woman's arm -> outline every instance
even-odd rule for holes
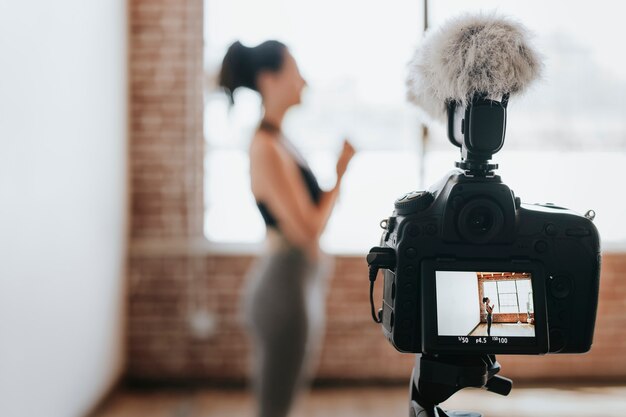
[[[341,179],[349,161],[343,152],[338,163],[338,176],[337,185],[329,191],[323,193],[317,205],[312,201],[307,191],[305,181],[290,166],[290,161],[282,155],[277,143],[271,138],[261,138],[251,150],[251,169],[262,173],[264,194],[263,198],[271,211],[277,219],[283,232],[294,244],[305,245],[318,238],[322,233],[334,206],[339,192]]]
[[[342,179],[339,177],[335,185],[332,189],[323,192],[319,204],[320,208],[324,207],[325,211],[322,215],[322,221],[320,233],[318,236],[322,233],[326,226],[340,193],[340,187]]]
[[[319,233],[315,238],[319,238],[326,226],[338,197],[340,193],[340,187],[348,165],[355,153],[355,150],[346,138],[343,143],[342,151],[338,159],[336,167],[336,172],[337,178],[335,186],[330,190],[323,193],[320,202],[320,207],[323,207],[321,226]]]

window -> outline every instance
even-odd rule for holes
[[[285,42],[293,53],[309,85],[302,104],[287,114],[284,131],[306,157],[323,188],[329,188],[335,181],[335,163],[344,137],[349,137],[358,151],[344,180],[341,196],[320,243],[329,252],[360,253],[379,242],[381,233],[380,220],[391,215],[394,201],[399,195],[418,188],[420,120],[416,116],[416,111],[405,99],[405,69],[421,33],[421,2],[413,0],[395,0],[383,8],[380,3],[352,0],[303,2],[228,0],[206,0],[206,66],[208,80],[215,76],[227,47],[237,39],[249,47],[271,38]],[[226,96],[210,87],[206,93],[205,134],[207,143],[206,168],[206,209],[205,234],[209,240],[220,242],[256,242],[263,238],[264,226],[249,189],[247,148],[251,134],[260,117],[260,99],[254,92],[240,91],[236,97],[236,106],[229,110]]]
[[[459,158],[458,150],[448,144],[443,125],[430,124],[430,138],[425,149],[421,144],[421,120],[418,111],[405,101],[405,67],[421,37],[424,0],[395,0],[383,6],[375,2],[344,1],[288,2],[277,0],[250,2],[243,0],[205,0],[205,64],[208,80],[213,80],[228,45],[238,39],[249,46],[274,37],[288,44],[309,84],[302,105],[287,114],[284,131],[306,156],[323,187],[330,187],[334,180],[334,162],[344,136],[350,137],[358,151],[347,174],[340,199],[322,239],[322,247],[333,253],[363,253],[380,240],[379,221],[392,213],[394,199],[406,192],[430,186],[450,170]],[[518,2],[441,0],[429,2],[430,27],[438,27],[444,20],[463,11],[496,10],[520,20],[537,35],[535,44],[545,57],[545,77],[523,96],[510,99],[505,148],[493,157],[504,180],[524,202],[553,202],[582,213],[593,208],[604,245],[626,242],[626,222],[620,221],[625,208],[613,196],[607,183],[621,176],[621,166],[626,165],[626,94],[625,56],[616,53],[626,32],[610,2],[594,3],[595,7],[559,0],[552,2]],[[209,240],[222,243],[249,243],[261,241],[265,228],[250,193],[247,152],[248,141],[260,115],[260,99],[254,92],[242,91],[236,96],[237,105],[229,110],[226,97],[210,85],[206,92],[205,135],[207,143],[205,195],[206,207],[205,234]],[[567,19],[553,19],[567,9]]]
[[[533,303],[531,283],[530,279],[521,279],[519,280],[483,281],[483,292],[484,296],[489,298],[494,307],[494,313],[533,313]]]

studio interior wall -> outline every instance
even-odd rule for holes
[[[447,335],[451,336],[468,335],[480,321],[480,312],[478,300],[478,284],[477,277],[475,272],[452,271],[436,271],[436,278],[437,308],[437,319],[439,335]]]
[[[19,2],[1,0],[0,5],[0,204],[0,416],[28,417],[76,417],[84,415],[105,395],[121,374],[124,364],[123,354],[125,270],[127,247],[127,13],[125,0],[92,1],[72,0]]]

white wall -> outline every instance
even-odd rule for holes
[[[480,317],[478,281],[476,272],[450,271],[436,271],[437,312],[438,332],[442,336],[451,336],[468,335],[477,326],[480,321]]]
[[[123,366],[123,318],[127,222],[127,167],[126,6],[123,0],[96,1],[92,0],[26,1],[0,0],[0,417],[71,417],[83,415],[97,403],[120,374]]]

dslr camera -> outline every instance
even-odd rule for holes
[[[460,148],[462,157],[456,168],[427,190],[412,191],[398,198],[391,216],[380,223],[384,231],[378,246],[372,248],[367,257],[370,270],[370,300],[373,319],[380,324],[389,342],[400,352],[434,354],[520,354],[579,353],[588,351],[592,343],[597,307],[601,258],[598,232],[592,221],[595,213],[590,211],[583,215],[553,204],[526,204],[493,172],[498,166],[489,161],[503,146],[505,138],[508,94],[494,101],[483,94],[475,94],[465,106],[452,100],[447,103],[447,129],[450,142]],[[373,288],[377,273],[382,268],[384,279],[382,307],[376,312],[373,297]]]

